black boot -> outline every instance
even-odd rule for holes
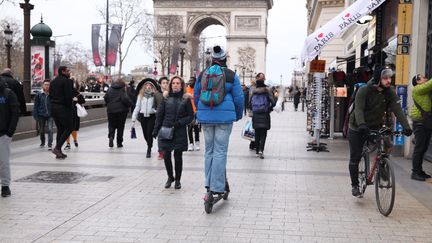
[[[114,145],[113,143],[113,139],[111,136],[109,139],[109,146],[111,149]]]
[[[172,178],[168,178],[168,179],[165,185],[165,188],[170,188],[172,183],[173,181],[174,183],[174,179]]]
[[[146,158],[150,158],[151,156],[151,147],[148,147],[146,155]]]
[[[175,184],[174,188],[176,189],[180,189],[181,187],[181,185],[180,180],[175,180]]]

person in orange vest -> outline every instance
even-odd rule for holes
[[[199,146],[199,130],[200,132],[199,126],[196,122],[195,118],[192,123],[188,125],[188,132],[189,142],[188,151],[199,151],[200,147]],[[194,92],[194,88],[196,80],[196,78],[194,77],[190,77],[186,90],[186,92],[192,95],[193,98]],[[196,108],[194,103],[192,101],[192,105],[194,113],[194,117],[196,117]],[[195,135],[195,141],[193,138]]]

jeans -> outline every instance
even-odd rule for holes
[[[12,138],[11,138],[6,135],[4,135],[0,137],[0,174],[1,186],[9,186],[10,184],[11,179],[10,164],[10,146]]]
[[[257,129],[255,129],[255,143],[256,143],[255,147],[256,153],[261,152],[265,151],[264,150],[267,134],[267,129],[259,128]]]
[[[415,138],[415,145],[413,154],[412,165],[412,172],[418,174],[420,174],[423,170],[422,166],[423,160],[424,155],[428,149],[429,144],[430,142],[432,130],[428,129],[420,122],[414,121],[413,123],[413,127]]]
[[[122,145],[123,140],[123,136],[125,124],[128,112],[127,110],[126,112],[110,113],[108,113],[108,138],[110,138],[114,139],[115,135],[115,131],[117,130],[117,138],[116,136],[117,145]]]
[[[48,146],[50,147],[52,146],[53,138],[53,119],[50,117],[38,117],[39,132],[40,134],[41,145],[45,145],[45,132],[49,133],[48,134]],[[49,131],[45,131],[45,126],[47,126],[47,130]]]
[[[225,191],[226,175],[227,154],[228,150],[229,140],[233,125],[232,123],[228,124],[203,124],[202,127],[204,132],[205,146],[205,186],[214,192],[218,192],[222,193]]]
[[[360,132],[349,129],[348,136],[349,141],[350,153],[349,169],[351,180],[351,184],[353,187],[358,186],[359,182],[358,180],[359,170],[359,164],[361,159],[363,148],[363,146],[366,141],[366,140],[365,136],[361,133]]]

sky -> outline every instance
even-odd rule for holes
[[[268,24],[268,40],[266,64],[266,76],[268,80],[278,85],[282,77],[282,82],[287,85],[291,83],[291,74],[296,64],[296,60],[291,58],[299,58],[302,47],[306,36],[307,20],[306,1],[273,0],[274,4],[273,8],[269,11]],[[62,37],[54,37],[58,46],[69,42],[79,42],[87,49],[91,49],[91,24],[105,22],[96,10],[103,6],[106,0],[29,0],[35,7],[31,14],[31,26],[39,23],[42,14],[45,23],[50,26],[53,31],[53,36],[70,35]],[[147,64],[153,64],[153,58],[143,50],[141,43],[136,43],[131,47],[133,51],[128,56],[125,61],[123,70],[127,73],[136,66]],[[0,19],[9,18],[13,18],[20,22],[24,21],[22,11],[17,3],[13,4],[4,3],[0,8]],[[212,27],[206,29],[204,35],[209,36],[217,36],[226,34],[223,29]],[[146,7],[152,12],[152,0],[143,0]],[[223,42],[220,38],[215,38],[209,43],[216,43]]]

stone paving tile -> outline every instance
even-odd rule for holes
[[[432,242],[432,212],[427,202],[432,200],[432,185],[413,183],[404,179],[409,177],[409,161],[402,158],[393,158],[398,183],[394,210],[389,217],[383,217],[377,212],[373,187],[368,188],[364,199],[351,198],[347,167],[348,153],[347,143],[344,139],[325,140],[329,145],[330,153],[306,152],[305,146],[311,139],[305,131],[305,113],[293,112],[290,106],[286,112],[272,115],[272,128],[269,132],[264,160],[256,158],[254,152],[248,150],[248,142],[239,137],[244,119],[234,126],[230,142],[228,169],[228,177],[231,187],[231,193],[228,201],[222,201],[214,207],[214,212],[208,216],[203,210],[203,151],[184,152],[184,169],[181,190],[163,189],[166,178],[163,162],[156,159],[155,148],[152,159],[145,159],[145,144],[141,136],[136,140],[125,139],[123,149],[108,149],[106,138],[106,124],[84,128],[79,133],[80,147],[70,149],[67,160],[57,161],[49,152],[39,149],[37,138],[13,142],[12,163],[13,180],[41,171],[69,171],[86,173],[92,176],[113,176],[114,178],[106,182],[83,181],[77,184],[53,184],[14,182],[11,187],[14,196],[0,200],[0,242],[354,242]],[[432,172],[432,164],[426,163],[425,168]]]

